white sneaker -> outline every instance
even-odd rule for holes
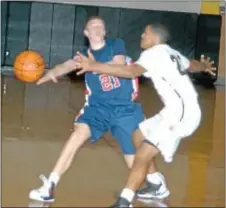
[[[40,179],[41,179],[43,183],[43,187],[42,185],[39,189],[34,189],[30,191],[29,196],[30,199],[43,202],[54,202],[55,200],[54,195],[53,197],[54,183],[52,182],[50,183],[47,178],[44,175],[40,175]]]
[[[31,200],[29,203],[28,207],[31,208],[46,207],[50,207],[49,203],[42,202],[38,201]]]
[[[165,180],[163,175],[159,173],[160,178],[161,180],[160,184],[155,184],[148,181],[146,187],[137,191],[136,195],[138,198],[147,199],[163,199],[169,196],[170,194],[170,193],[166,185]]]
[[[147,206],[152,207],[161,207],[161,208],[165,207],[169,207],[167,204],[160,200],[156,199],[143,199],[139,198],[137,199],[140,203],[141,202]]]

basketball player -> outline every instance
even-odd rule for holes
[[[139,188],[143,182],[149,168],[149,164],[159,152],[167,163],[171,162],[181,140],[182,139],[191,135],[199,126],[201,119],[201,113],[197,93],[190,79],[187,74],[187,71],[206,71],[214,75],[212,64],[209,59],[205,60],[202,56],[201,62],[194,60],[190,61],[179,52],[166,44],[169,34],[167,30],[163,25],[157,24],[147,25],[141,37],[141,46],[144,50],[135,64],[129,66],[104,64],[93,61],[91,51],[88,58],[81,54],[77,60],[79,63],[79,67],[84,68],[78,74],[89,72],[103,73],[124,78],[134,78],[138,76],[143,75],[148,78],[152,79],[155,88],[164,104],[164,108],[157,114],[153,117],[141,122],[133,137],[138,137],[143,140],[136,153],[134,163],[129,175],[127,183],[114,207],[131,207],[134,199],[135,193]],[[161,180],[158,185],[161,186]]]
[[[95,143],[105,132],[110,131],[119,143],[124,155],[127,164],[129,168],[132,166],[134,158],[135,150],[132,139],[132,134],[144,118],[141,105],[134,102],[137,95],[137,89],[136,79],[125,79],[107,75],[106,74],[86,73],[85,76],[85,81],[87,90],[86,97],[86,102],[83,109],[80,112],[75,121],[74,127],[74,131],[66,143],[56,164],[48,178],[42,175],[40,177],[44,184],[38,189],[31,190],[29,195],[30,199],[45,202],[53,202],[54,200],[53,191],[56,187],[61,177],[69,168],[75,155],[81,146],[91,137],[91,142]],[[105,25],[103,20],[99,17],[91,17],[88,21],[84,30],[84,34],[88,39],[90,44],[90,48],[96,60],[100,62],[121,65],[125,65],[126,52],[124,43],[121,39],[105,40]],[[44,77],[39,80],[37,84],[40,84],[52,80],[57,83],[57,78],[76,69],[76,57],[57,66],[48,72]],[[164,185],[164,198],[168,194],[168,190],[164,182],[160,173],[154,174],[154,178],[152,172],[150,172],[149,177],[151,179],[160,178],[160,179]],[[154,168],[154,162],[149,165]],[[87,56],[87,48],[84,52]],[[137,144],[139,144],[139,140],[137,140]]]

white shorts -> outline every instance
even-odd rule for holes
[[[172,122],[172,117],[165,117],[160,113],[140,123],[139,127],[145,138],[145,140],[157,148],[160,152],[167,163],[172,162],[175,153],[178,147],[181,140],[182,139],[189,136],[194,133],[197,128],[199,127],[201,119],[201,111],[197,100],[197,105],[190,106],[184,109],[183,117],[180,121],[176,122]]]

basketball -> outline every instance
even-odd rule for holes
[[[17,55],[14,62],[14,73],[17,78],[22,81],[27,82],[34,82],[38,80],[43,74],[45,70],[45,63],[43,57],[38,53],[34,51],[28,50],[29,51],[24,51]]]

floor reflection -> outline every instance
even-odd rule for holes
[[[57,84],[49,83],[38,87],[34,84],[25,84],[11,77],[2,77],[2,84],[2,206],[28,206],[28,190],[39,185],[38,177],[40,173],[48,173],[54,164],[66,139],[72,130],[74,118],[84,103],[84,85],[81,81],[71,82],[67,80],[62,80]],[[203,114],[203,120],[201,126],[191,138],[183,141],[172,164],[164,164],[162,158],[158,157],[158,165],[160,169],[166,176],[171,192],[170,198],[165,202],[166,206],[224,206],[224,146],[224,119],[225,93],[198,87]],[[70,171],[65,175],[60,183],[56,193],[56,202],[53,206],[107,206],[114,201],[115,194],[123,187],[127,174],[127,170],[117,145],[110,135],[106,134],[102,140],[95,145],[85,145],[76,158]],[[139,99],[143,105],[146,116],[154,115],[163,106],[150,84],[142,84]],[[148,205],[157,208],[156,201]]]

